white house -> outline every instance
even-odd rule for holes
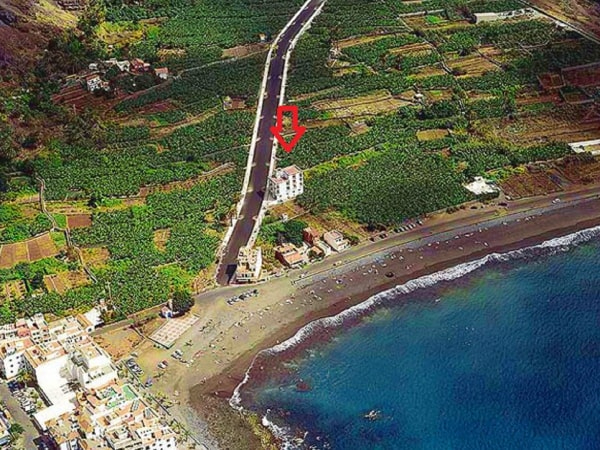
[[[86,77],[86,83],[87,89],[91,92],[93,92],[97,90],[102,88],[102,80],[98,74],[91,74]]]
[[[238,258],[238,263],[235,274],[237,283],[242,283],[255,282],[260,280],[260,278],[262,267],[262,253],[261,248],[242,247],[239,251]]]
[[[519,17],[525,15],[530,16],[535,15],[535,11],[529,8],[524,8],[526,9],[522,9],[500,12],[496,13],[492,12],[474,13],[475,23],[491,22]]]
[[[344,238],[343,234],[337,230],[333,230],[325,233],[324,232],[323,239],[331,248],[337,252],[341,252],[347,249],[350,245],[348,240]]]
[[[270,199],[278,203],[284,202],[294,198],[302,194],[304,187],[302,171],[295,165],[280,169],[276,169],[274,175],[269,178],[269,186],[268,190]]]

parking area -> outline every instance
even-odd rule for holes
[[[23,437],[23,443],[25,450],[43,448],[39,444],[40,439],[38,431],[34,425],[31,419],[22,408],[18,398],[13,395],[7,384],[0,383],[0,397],[4,405],[12,417],[11,423],[17,423],[22,426],[24,430]]]

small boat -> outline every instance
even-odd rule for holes
[[[381,412],[377,410],[372,410],[363,416],[366,420],[373,421],[378,420],[381,416]]]

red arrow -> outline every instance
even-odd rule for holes
[[[281,146],[287,153],[291,152],[306,131],[306,127],[299,125],[298,113],[298,106],[294,105],[283,105],[278,107],[277,114],[277,120],[276,125],[271,127],[270,130]],[[283,118],[284,112],[290,112],[292,117],[292,129],[296,132],[290,142],[287,142],[281,134],[283,130]]]

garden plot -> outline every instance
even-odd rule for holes
[[[563,107],[555,110],[532,116],[518,117],[514,120],[502,119],[493,119],[482,121],[480,131],[489,132],[495,137],[511,141],[516,141],[522,143],[533,143],[551,140],[570,143],[591,140],[600,138],[600,121],[584,122],[582,118],[582,112],[575,108]]]
[[[509,196],[513,199],[517,199],[541,195],[545,195],[550,193],[559,192],[563,190],[561,186],[556,181],[547,171],[528,171],[521,174],[517,174],[512,176],[500,183],[500,185],[505,194]]]
[[[67,225],[69,229],[79,228],[91,226],[92,222],[92,218],[90,214],[76,214],[67,216]]]
[[[222,57],[225,58],[241,58],[260,52],[267,50],[267,44],[254,43],[256,44],[241,45],[223,50]]]
[[[447,64],[459,78],[464,77],[469,77],[480,76],[488,72],[499,70],[499,67],[491,61],[478,54],[473,54],[471,55],[448,60]]]
[[[59,250],[55,243],[52,239],[49,232],[29,240],[0,246],[0,268],[9,268],[21,262],[31,262],[50,257],[55,256]]]
[[[364,44],[368,44],[386,38],[399,35],[399,33],[395,33],[391,34],[385,34],[369,35],[349,38],[340,40],[335,42],[332,46],[341,49],[342,49]]]
[[[7,300],[14,300],[22,298],[25,296],[27,290],[25,284],[22,280],[13,280],[0,285],[0,300],[4,301]]]
[[[313,103],[313,106],[320,111],[326,111],[332,118],[348,118],[358,116],[363,116],[374,115],[391,112],[403,106],[411,104],[410,102],[395,98],[387,91],[382,90],[364,96],[335,100],[322,100]]]

